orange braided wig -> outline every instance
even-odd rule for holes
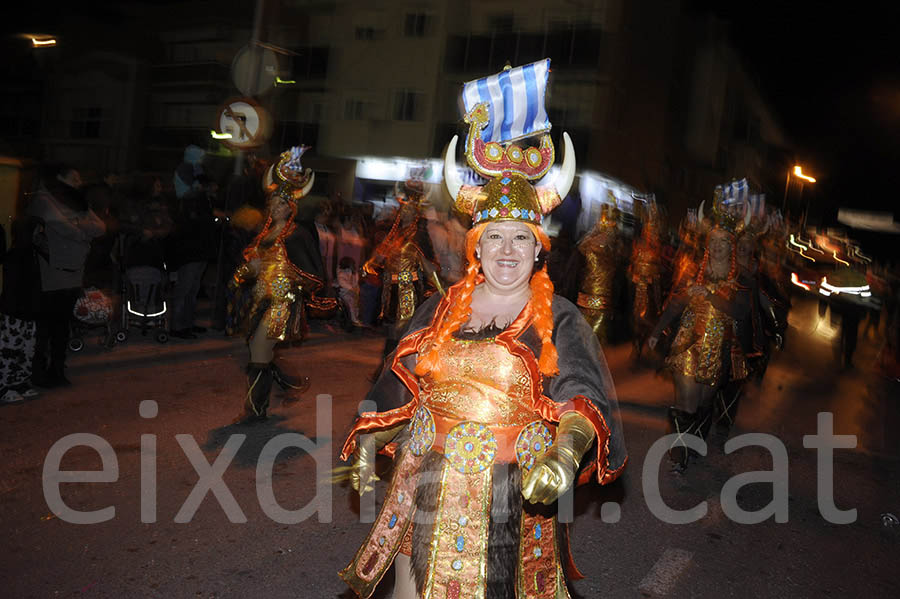
[[[426,350],[416,365],[415,372],[421,376],[430,372],[434,375],[440,375],[440,348],[470,319],[472,295],[475,288],[484,281],[480,262],[476,256],[476,247],[488,223],[482,223],[471,228],[466,235],[466,255],[468,264],[465,277],[451,288],[456,291],[457,300],[450,308],[443,320],[437,323],[427,337]],[[552,300],[554,289],[545,265],[532,274],[530,282],[531,294],[532,323],[542,341],[541,354],[538,362],[541,373],[547,376],[558,375],[557,352],[552,340],[553,328]],[[550,240],[544,231],[535,225],[526,223],[545,251],[550,250]]]

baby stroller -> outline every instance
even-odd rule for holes
[[[126,269],[124,275],[124,300],[122,308],[122,328],[114,335],[117,342],[126,342],[131,327],[138,327],[143,335],[147,335],[148,330],[153,330],[156,341],[165,344],[168,340],[168,306],[165,300],[165,287],[166,279],[165,272],[158,268],[147,266],[139,266]]]
[[[116,338],[113,333],[112,326],[114,308],[112,299],[102,291],[93,287],[85,288],[82,296],[76,301],[73,312],[74,319],[71,325],[71,332],[68,344],[69,351],[78,352],[84,348],[84,338],[91,329],[101,327],[105,330],[100,344],[109,349],[115,345]]]

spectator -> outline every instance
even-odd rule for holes
[[[112,210],[114,199],[114,191],[108,182],[114,180],[111,176],[107,176],[100,182],[86,187],[85,196],[89,207],[104,223],[106,230],[104,234],[92,241],[91,248],[85,266],[85,286],[108,290],[118,289],[121,285],[117,275],[117,269],[112,257],[119,229],[118,222]]]
[[[318,236],[320,253],[323,261],[326,288],[330,288],[333,277],[336,238],[335,231],[329,225],[331,218],[331,205],[324,201],[320,206],[315,218],[315,223]]]
[[[89,207],[81,189],[82,184],[80,173],[74,168],[63,166],[51,170],[42,180],[35,196],[27,207],[28,214],[41,220],[42,226],[35,231],[35,244],[38,249],[38,259],[41,281],[40,317],[37,322],[32,380],[36,385],[47,388],[71,385],[65,374],[65,362],[70,320],[75,302],[80,294],[83,281],[85,264],[92,240],[105,232],[105,224]]]
[[[172,336],[185,339],[196,338],[196,334],[206,332],[205,328],[194,323],[197,299],[206,266],[211,257],[210,250],[213,246],[213,216],[205,188],[184,193],[179,200],[172,231],[165,242],[166,267],[175,280],[172,289],[172,308],[170,326]]]
[[[357,268],[356,264],[352,258],[346,256],[340,259],[337,274],[337,281],[339,298],[346,309],[351,322],[354,326],[359,327],[364,326],[359,317],[359,285]]]
[[[9,251],[3,254],[3,291],[0,297],[0,403],[16,403],[39,394],[30,384],[35,343],[35,332],[38,315],[37,310],[40,300],[40,280],[36,254],[32,242],[33,231],[38,222],[33,218],[14,220],[11,238],[12,244]],[[0,251],[5,250],[5,239],[1,239]]]
[[[337,238],[337,253],[338,269],[343,268],[339,265],[347,258],[355,265],[361,264],[365,257],[365,241],[356,225],[357,217],[346,214],[341,217]]]
[[[201,148],[195,145],[190,145],[185,148],[183,161],[176,169],[173,178],[174,189],[176,198],[180,198],[190,191],[200,189],[202,186],[201,175],[204,175],[203,162],[205,155],[205,151]]]

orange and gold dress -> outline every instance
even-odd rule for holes
[[[395,323],[401,327],[407,323],[412,316],[418,303],[422,301],[422,292],[423,284],[421,280],[423,271],[422,263],[425,258],[415,241],[414,236],[410,235],[388,254],[384,265],[382,293],[382,309],[381,318],[387,322]]]
[[[614,284],[617,264],[615,246],[611,243],[603,243],[595,238],[588,238],[578,246],[578,251],[583,255],[585,262],[580,289],[577,299],[577,304],[585,318],[600,341],[605,342],[607,337],[609,325],[613,312]]]
[[[645,326],[651,321],[655,322],[659,310],[658,289],[658,283],[661,272],[659,245],[641,238],[635,242],[632,254],[631,275],[635,295],[633,309],[633,318],[636,330],[640,325]]]
[[[715,386],[728,380],[739,380],[747,377],[748,372],[746,359],[738,339],[738,320],[718,309],[709,298],[697,295],[689,299],[681,318],[681,322],[665,364],[674,372],[692,377],[696,382]],[[717,285],[707,284],[708,291],[732,302],[738,290],[734,281]]]
[[[498,501],[495,489],[504,476],[523,477],[552,443],[561,414],[574,410],[584,415],[593,423],[598,440],[596,452],[581,477],[582,482],[595,473],[601,483],[612,481],[624,465],[624,453],[614,396],[599,383],[591,393],[597,402],[578,394],[557,402],[547,398],[533,350],[520,339],[530,328],[530,305],[526,307],[516,320],[496,336],[477,340],[453,338],[442,351],[440,377],[414,375],[410,369],[423,344],[428,325],[400,340],[392,370],[410,394],[408,403],[396,409],[362,415],[344,447],[344,460],[354,450],[356,434],[406,423],[408,436],[400,447],[388,449],[395,457],[395,468],[381,512],[361,548],[340,575],[360,597],[369,597],[398,552],[411,553],[417,563],[416,552],[425,552],[423,598],[484,598],[489,575],[489,551],[493,501]],[[519,513],[509,516],[512,521],[518,520],[518,565],[515,582],[516,598],[567,598],[564,570],[572,564],[566,543],[560,543],[559,524],[551,513],[534,509],[518,495]],[[599,349],[586,325],[569,302],[562,335],[569,325],[579,328],[577,344],[589,339],[590,351],[582,347],[586,366],[564,365],[564,352],[560,350],[561,376],[571,383],[569,376],[590,376],[591,366],[606,373],[605,364],[596,367]],[[429,315],[445,312],[455,296],[455,287],[434,311],[437,296],[418,309]],[[429,499],[418,495],[430,480],[439,482]],[[418,311],[411,330],[422,319]]]
[[[242,264],[235,272],[230,284],[233,290],[252,283],[248,305],[236,326],[236,330],[241,330],[248,335],[252,334],[263,318],[267,318],[267,337],[281,341],[301,339],[305,334],[305,321],[302,301],[304,290],[308,295],[321,287],[322,283],[318,278],[297,268],[290,260],[284,243],[280,239],[270,244],[261,243],[253,252],[249,259],[258,259],[260,263],[259,271],[254,280],[249,261]]]

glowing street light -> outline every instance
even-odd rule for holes
[[[804,182],[816,183],[816,179],[803,173],[801,165],[795,165],[792,171],[788,171],[787,176],[782,209],[784,212],[786,209],[786,205],[788,192],[792,175],[800,180],[800,190],[798,200],[802,200],[802,197]],[[807,201],[807,206],[803,216],[803,222],[801,230],[805,230],[809,206],[809,198]]]
[[[794,175],[811,183],[815,183],[816,179],[807,175],[803,174],[801,166],[798,165],[794,167],[793,172]]]
[[[54,46],[57,44],[57,40],[52,37],[45,37],[41,38],[33,36],[29,36],[33,46],[33,47],[37,48],[42,47]]]

